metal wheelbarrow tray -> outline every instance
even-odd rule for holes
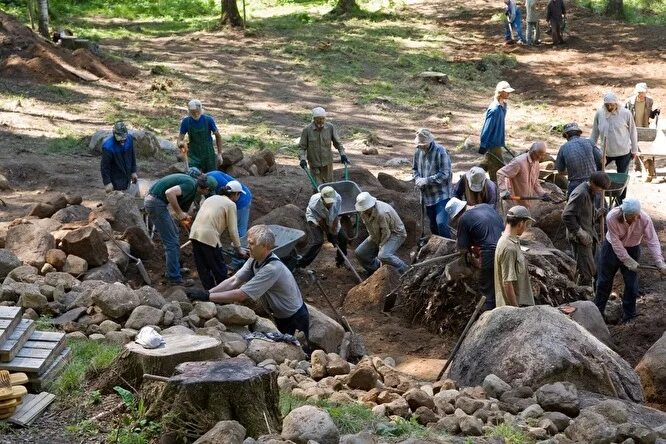
[[[305,236],[305,232],[301,230],[291,228],[278,225],[268,225],[269,228],[273,233],[275,237],[275,246],[271,251],[281,259],[288,258],[294,249],[296,244]],[[241,245],[245,248],[247,248],[247,236],[241,237]]]
[[[627,186],[630,177],[628,173],[607,173],[610,179],[611,185],[607,191],[606,189],[606,193],[611,196],[619,196],[624,190]]]
[[[361,190],[355,182],[348,180],[326,183],[319,185],[318,189],[319,193],[324,186],[331,186],[341,197],[341,208],[340,215],[352,214],[357,212],[355,208],[356,198],[361,192]]]

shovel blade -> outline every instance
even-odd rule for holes
[[[151,280],[149,275],[141,259],[137,259],[136,266],[143,280],[147,285],[151,285]]]

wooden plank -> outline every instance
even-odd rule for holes
[[[61,340],[65,337],[65,333],[58,332],[42,331],[35,331],[29,340],[40,341],[49,341],[53,342],[53,341],[57,342]]]
[[[21,307],[7,307],[3,306],[1,307],[0,308],[0,319],[12,319],[19,315],[20,318],[21,311]]]
[[[11,423],[22,426],[28,426],[52,403],[56,396],[46,392],[42,392],[37,395],[28,395],[25,397],[32,396],[29,400],[24,399],[23,403],[14,413],[9,419]]]
[[[42,375],[30,377],[30,386],[33,391],[41,391],[58,377],[71,358],[71,348],[66,348],[54,361]]]
[[[24,347],[17,352],[17,357],[28,358],[34,358],[45,359],[52,353],[53,349],[28,348]]]
[[[11,361],[25,344],[34,332],[36,327],[34,321],[27,319],[22,319],[12,335],[4,343],[0,344],[0,361],[5,362]]]
[[[15,329],[19,324],[21,320],[21,307],[0,307],[0,308],[5,310],[0,311],[6,317],[0,316],[0,344],[4,343],[13,333]]]
[[[23,358],[16,357],[12,361],[5,363],[0,363],[0,370],[7,370],[11,372],[18,372],[37,373],[44,368],[45,359]]]
[[[43,356],[36,353],[28,352],[28,350],[38,350],[38,348],[28,347],[29,340],[19,351],[17,356],[12,361],[0,363],[0,369],[40,374],[44,372],[58,356],[65,347],[64,334],[60,342],[49,342],[47,347],[54,347],[49,349],[42,347],[43,350],[49,352],[45,358],[36,358],[28,356]],[[28,355],[24,357],[20,355]]]

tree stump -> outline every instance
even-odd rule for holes
[[[161,418],[163,429],[163,436],[169,436],[172,441],[179,442],[185,439],[196,439],[214,426],[220,420],[236,420],[247,429],[247,436],[254,437],[279,432],[281,425],[279,406],[279,392],[276,373],[257,366],[248,358],[231,358],[223,361],[189,362],[178,365],[176,369],[176,375],[170,378],[156,402],[151,405],[147,414],[149,418]]]
[[[134,342],[127,343],[124,349],[111,366],[98,380],[95,387],[104,393],[111,393],[115,385],[137,388],[141,385],[144,374],[149,374],[168,377],[172,376],[177,366],[182,363],[190,361],[202,361],[223,359],[229,357],[224,353],[221,341],[210,336],[194,335],[164,335],[165,344],[155,349],[145,349],[140,345]]]

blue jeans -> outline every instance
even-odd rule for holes
[[[511,31],[511,27],[513,27],[513,30],[516,34],[518,40],[524,43],[527,43],[522,31],[522,19],[520,9],[517,8],[515,17],[512,23],[510,28],[508,20],[505,23],[505,40],[508,41],[513,40],[513,36]]]
[[[616,165],[617,173],[627,173],[632,160],[632,155],[633,154],[629,153],[623,156],[609,157],[606,158],[606,165],[614,161]],[[618,204],[621,204],[623,200],[626,196],[626,187],[618,199]]]
[[[166,274],[169,281],[178,281],[182,280],[182,276],[180,272],[180,253],[178,231],[177,225],[168,210],[167,203],[151,195],[147,195],[144,201],[145,208],[149,216],[150,220],[153,224],[161,239],[164,247],[166,259]]]
[[[367,272],[372,273],[378,269],[383,264],[388,264],[398,269],[401,274],[407,269],[407,265],[395,254],[407,237],[391,234],[389,238],[381,248],[369,237],[364,240],[355,250],[355,255],[363,267]]]
[[[431,206],[426,206],[426,213],[430,222],[430,230],[432,234],[441,236],[447,238],[451,238],[450,228],[448,224],[448,214],[445,210],[445,207],[449,199],[445,199]]]
[[[608,299],[612,290],[613,280],[615,275],[619,269],[622,274],[624,282],[623,309],[623,320],[630,319],[636,315],[636,300],[639,290],[639,284],[638,273],[631,271],[619,261],[608,240],[604,240],[599,254],[597,260],[597,282],[595,296],[595,303],[603,316]],[[629,254],[634,260],[638,261],[640,257],[640,245],[625,248]]]

